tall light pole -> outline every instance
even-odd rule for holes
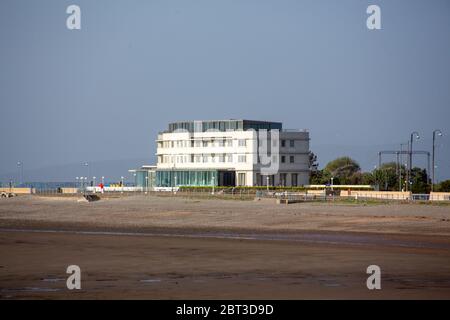
[[[89,169],[89,163],[88,162],[84,162],[83,165],[84,166],[86,167],[87,175],[88,178],[90,176],[89,172],[90,174]],[[86,182],[87,184],[87,179]]]
[[[121,193],[123,193],[124,189],[124,178],[125,177],[121,176],[121,187],[122,185]]]
[[[174,187],[178,186],[177,185],[177,176],[175,173],[174,178]],[[172,190],[175,194],[175,189],[173,188],[172,189]]]
[[[403,146],[407,146],[409,144],[407,143],[401,143],[400,146],[400,151],[399,168],[399,191],[401,191],[403,190],[402,185],[403,184],[402,179],[402,175],[403,157]]]
[[[442,134],[441,130],[437,129],[433,131],[433,135],[432,150],[432,172],[431,191],[433,191],[435,180],[435,145],[436,133],[438,136],[442,136]]]
[[[19,187],[22,183],[23,185],[23,163],[22,161],[18,161],[17,164],[18,169],[19,173]]]
[[[413,142],[415,136],[418,141],[420,138],[419,133],[415,131],[413,132],[412,132],[410,136],[409,155],[409,161],[408,180],[408,184],[412,183],[411,182],[412,166],[412,160]]]
[[[93,176],[93,188],[94,194],[96,191],[96,178],[97,177]]]

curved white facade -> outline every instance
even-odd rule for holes
[[[199,130],[179,129],[158,133],[157,146],[157,173],[166,171],[168,176],[173,176],[169,173],[179,173],[178,181],[165,182],[176,185],[195,185],[199,183],[188,177],[189,173],[200,171],[215,171],[219,173],[212,176],[210,183],[216,185],[263,186],[268,185],[279,186],[299,186],[309,184],[309,133],[305,131],[285,131],[281,130],[267,131],[263,129],[256,130],[252,128],[219,130],[213,128],[206,131]],[[263,122],[249,122],[249,126]],[[226,123],[233,120],[221,120]],[[245,124],[247,120],[238,120]],[[264,154],[269,161],[264,161]],[[177,177],[168,179],[177,180]],[[201,121],[195,121],[196,125]],[[235,176],[230,180],[231,175]],[[266,151],[263,146],[267,146]],[[271,166],[271,170],[267,170]]]

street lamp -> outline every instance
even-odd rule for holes
[[[411,184],[412,163],[412,159],[413,143],[414,135],[418,141],[420,138],[419,133],[415,131],[413,132],[412,132],[410,136],[409,155],[409,166],[408,177],[408,181],[407,188],[408,188],[408,184]],[[408,189],[406,190],[408,191]]]
[[[96,191],[96,178],[97,177],[93,176],[93,186],[94,194]]]
[[[432,176],[431,187],[431,191],[433,191],[435,179],[435,145],[436,133],[438,136],[442,136],[442,134],[441,130],[437,129],[433,131],[433,135],[432,150]]]
[[[102,185],[104,185],[104,181],[105,177],[103,176],[101,177]]]
[[[400,143],[400,150],[399,167],[399,192],[402,191],[403,191],[403,184],[402,179],[403,179],[402,175],[403,157],[403,146],[407,146],[409,144],[407,143]],[[407,165],[406,164],[405,167],[405,171],[407,167]],[[406,172],[405,173],[406,175]]]
[[[122,185],[121,193],[123,193],[124,189],[124,178],[125,177],[121,176],[121,187]]]
[[[331,177],[331,190],[333,190],[333,185],[334,177]]]
[[[18,161],[17,164],[19,172],[19,187],[22,183],[23,185],[23,163],[22,161]]]
[[[178,186],[177,185],[177,176],[175,173],[174,180],[174,187]],[[176,190],[175,192],[176,189],[173,188],[172,190],[175,194]]]
[[[89,163],[88,162],[84,162],[83,165],[84,166],[86,167],[88,176],[89,176]]]

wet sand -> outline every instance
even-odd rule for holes
[[[449,207],[406,205],[355,206],[302,204],[286,206],[250,201],[201,201],[176,198],[137,198],[115,199],[93,203],[79,203],[74,199],[44,199],[36,197],[20,197],[0,202],[0,298],[5,299],[98,299],[109,298],[132,299],[301,299],[305,298],[334,299],[380,298],[397,299],[450,299],[450,266]],[[80,265],[82,273],[82,290],[69,291],[66,287],[66,267],[72,264]],[[382,274],[382,290],[368,290],[366,286],[366,267],[373,264],[380,265]]]

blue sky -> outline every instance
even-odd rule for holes
[[[178,120],[239,118],[282,121],[285,128],[308,128],[311,134],[311,150],[318,154],[321,165],[338,156],[349,155],[355,158],[365,170],[373,170],[379,150],[399,149],[413,131],[419,131],[421,138],[415,145],[418,149],[431,151],[431,134],[434,129],[441,129],[445,135],[437,141],[437,178],[450,179],[450,2],[446,0],[400,0],[394,1],[334,0],[207,0],[139,1],[135,0],[57,1],[1,0],[0,5],[0,181],[6,181],[17,173],[17,161],[24,161],[25,180],[71,180],[83,170],[81,162],[92,162],[92,174],[118,179],[128,168],[154,162],[156,133],[166,128],[168,122]],[[382,30],[371,31],[366,28],[366,9],[369,4],[379,4],[382,14]],[[66,8],[71,4],[80,5],[82,13],[82,30],[71,31],[66,28]],[[425,165],[425,159],[416,158],[415,163]]]

